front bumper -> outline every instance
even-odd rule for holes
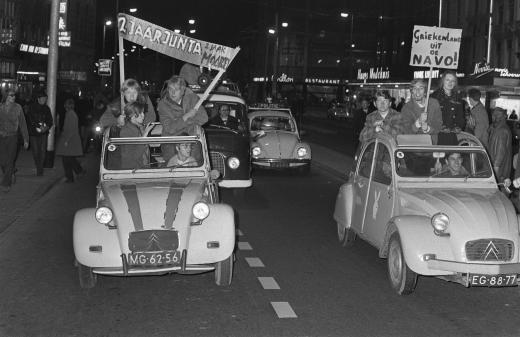
[[[429,269],[447,271],[457,273],[483,274],[486,275],[509,274],[520,274],[520,263],[487,264],[481,263],[471,263],[450,261],[437,259],[433,256],[425,255],[423,257]]]
[[[278,169],[283,168],[294,168],[303,166],[310,165],[312,159],[263,159],[265,158],[257,159],[253,158],[252,161],[253,166],[257,167],[266,168]]]
[[[219,186],[225,188],[246,188],[252,186],[252,179],[240,180],[234,180],[230,179],[228,180],[223,180],[219,182],[218,183]]]

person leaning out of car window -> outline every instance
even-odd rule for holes
[[[364,128],[361,132],[359,139],[362,144],[375,137],[378,132],[385,132],[394,137],[403,133],[406,129],[401,114],[390,108],[390,93],[386,90],[380,90],[375,93],[375,103],[377,110],[369,114],[366,119]]]
[[[126,105],[124,109],[125,123],[121,128],[120,135],[121,138],[134,137],[142,137],[144,132],[144,120],[145,116],[144,111],[144,105],[139,102],[134,102]],[[149,157],[146,145],[122,145],[121,152],[121,169],[130,169],[141,168],[147,165],[149,161]]]
[[[166,81],[167,85],[166,90],[161,94],[161,98],[158,104],[159,119],[163,127],[162,136],[173,136],[178,135],[184,132],[191,134],[195,125],[203,126],[208,120],[208,115],[202,104],[198,109],[194,109],[199,99],[198,95],[194,93],[191,89],[187,88],[187,84],[184,78],[175,75]],[[174,147],[164,143],[161,147],[164,159],[167,161],[176,153]]]
[[[402,117],[408,129],[406,133],[417,134],[437,134],[442,126],[442,113],[438,101],[434,98],[429,98],[428,103],[428,107],[425,111],[427,85],[425,81],[418,79],[412,81],[410,84],[411,98],[409,102],[405,103],[401,111]]]
[[[137,102],[143,104],[145,117],[144,120],[144,125],[156,121],[156,113],[150,98],[143,92],[139,83],[134,79],[129,78],[123,82],[121,90],[123,97],[125,106],[130,103]],[[124,113],[122,113],[121,104],[121,99],[119,96],[108,105],[106,110],[100,118],[100,123],[104,129],[115,125],[121,127],[123,126],[125,120]]]

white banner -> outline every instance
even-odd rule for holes
[[[422,26],[414,26],[413,33],[410,65],[413,66],[454,69],[457,69],[459,61],[459,51],[462,38],[462,29],[453,29],[436,27]]]

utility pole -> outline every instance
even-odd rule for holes
[[[116,88],[118,85],[118,67],[115,61],[119,59],[118,58],[114,58],[113,66],[112,79],[112,93],[113,99],[115,99],[117,95],[116,94]],[[114,30],[115,34],[114,43],[114,55],[116,55],[118,48],[117,43],[119,35],[118,12],[119,14],[119,0],[116,0],[115,11],[115,18],[116,26]]]
[[[278,58],[279,42],[280,30],[279,17],[278,4],[277,0],[273,0],[275,1],[275,34],[276,34],[273,53],[273,60],[272,89],[272,94],[273,100],[276,99],[277,88],[278,70]]]
[[[58,31],[59,9],[59,0],[52,0],[51,3],[49,40],[49,47],[47,71],[47,89],[48,101],[47,103],[51,111],[54,126],[49,130],[46,156],[45,163],[45,168],[52,168],[54,165],[55,138],[57,125],[58,124],[56,110],[57,79],[58,57]]]

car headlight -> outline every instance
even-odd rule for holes
[[[227,161],[228,165],[231,169],[237,169],[240,165],[240,160],[238,158],[234,157],[230,157]]]
[[[256,146],[258,147],[253,147],[252,150],[252,155],[255,156],[259,156],[261,154],[261,150],[260,147]]]
[[[303,157],[307,155],[307,149],[303,147],[301,147],[297,150],[297,154],[299,157]]]
[[[202,220],[208,217],[209,215],[209,207],[207,203],[200,201],[202,202],[198,202],[193,206],[192,213],[195,218],[199,220]]]
[[[447,230],[449,223],[449,218],[446,214],[442,213],[437,213],[432,216],[431,221],[432,227],[433,227],[436,234],[445,234]]]
[[[110,208],[106,207],[99,207],[96,211],[95,216],[96,220],[100,223],[103,224],[107,224],[112,220],[113,216],[112,210]]]

